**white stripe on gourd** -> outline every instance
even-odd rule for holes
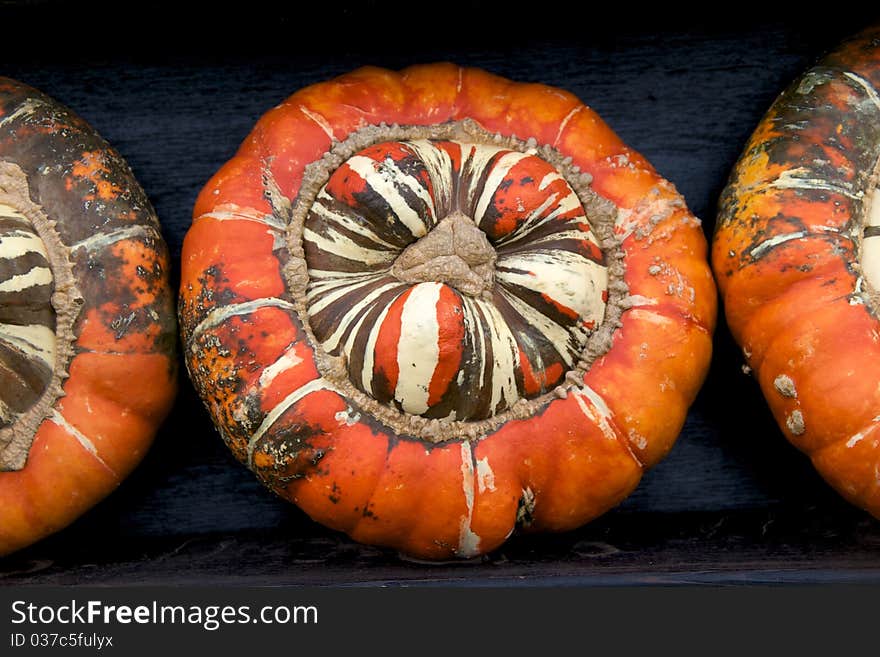
[[[426,222],[417,211],[412,208],[398,190],[398,181],[391,170],[372,159],[363,156],[355,155],[346,162],[350,169],[357,174],[378,194],[383,198],[391,210],[403,225],[407,227],[413,236],[417,238],[424,236],[429,229]]]
[[[439,360],[439,326],[437,316],[437,309],[442,283],[421,283],[414,286],[402,309],[400,338],[397,352],[398,378],[394,397],[404,411],[416,415],[420,415],[428,410],[429,392],[430,384]]]

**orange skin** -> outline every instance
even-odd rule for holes
[[[718,225],[713,244],[712,260],[731,331],[742,348],[781,429],[790,442],[807,454],[823,477],[848,500],[880,518],[880,437],[875,426],[880,409],[878,322],[875,309],[855,290],[859,276],[858,245],[849,231],[860,232],[865,207],[861,199],[871,189],[869,180],[880,154],[879,109],[864,86],[880,87],[880,28],[874,28],[846,42],[792,84],[775,102],[752,136],[722,195]],[[776,181],[793,176],[816,181],[821,188],[779,186]],[[789,377],[797,394],[783,394],[779,377]]]
[[[530,419],[510,421],[475,442],[455,440],[433,445],[393,434],[388,427],[349,412],[350,402],[329,389],[312,393],[288,408],[253,446],[253,470],[276,493],[296,503],[314,519],[366,543],[388,546],[427,560],[471,556],[496,549],[519,524],[530,531],[574,529],[614,507],[636,487],[645,469],[657,463],[671,448],[707,371],[716,316],[716,290],[708,267],[705,235],[676,192],[641,156],[627,148],[599,117],[570,93],[543,85],[515,83],[479,70],[436,64],[410,67],[399,73],[370,67],[301,90],[262,117],[236,155],[207,184],[196,201],[193,224],[183,246],[180,316],[185,345],[193,338],[193,330],[213,308],[285,293],[279,251],[272,252],[272,236],[254,218],[273,211],[263,194],[261,166],[265,163],[284,197],[295,199],[304,167],[331,147],[330,133],[338,141],[365,124],[389,123],[426,125],[470,118],[487,130],[551,145],[593,177],[593,189],[627,212],[618,226],[626,256],[626,279],[635,306],[625,311],[611,349],[594,363],[583,380],[599,402],[577,393],[552,400]],[[319,375],[294,313],[287,313],[294,347],[302,362],[284,373],[289,378],[280,394],[278,378],[265,391],[259,384],[260,373],[278,357],[278,349],[266,350],[257,342],[240,342],[235,319],[199,333],[196,343],[220,345],[205,358],[186,350],[189,370],[228,444],[244,463],[250,437],[265,416],[241,422],[245,396],[282,398]],[[262,321],[256,313],[249,316],[248,332]],[[220,385],[223,376],[237,385]],[[234,272],[247,271],[246,282]]]
[[[73,275],[84,302],[74,326],[74,356],[68,364],[62,395],[39,426],[23,470],[0,472],[0,556],[9,554],[63,528],[112,492],[142,459],[171,406],[176,392],[176,325],[169,279],[170,260],[151,206],[122,160],[91,128],[65,108],[31,87],[0,77],[0,119],[11,114],[27,99],[37,99],[38,108],[29,119],[12,121],[8,129],[0,130],[0,158],[18,164],[29,177],[41,164],[52,170],[43,181],[53,193],[40,200],[38,191],[31,190],[32,197],[56,223],[60,239],[66,246],[94,234],[140,226],[156,233],[146,238],[136,233],[92,251],[72,250]]]

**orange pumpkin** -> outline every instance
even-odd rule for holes
[[[679,194],[572,94],[545,85],[516,83],[479,70],[438,63],[394,72],[370,67],[302,89],[263,116],[235,155],[202,189],[183,248],[179,314],[189,373],[228,446],[266,485],[317,520],[362,542],[392,547],[422,558],[471,557],[497,548],[516,528],[569,531],[620,503],[673,445],[708,367],[717,304],[702,231]]]
[[[784,435],[809,456],[821,475],[847,499],[880,517],[880,327],[877,314],[880,307],[880,204],[877,194],[880,159],[880,28],[875,28],[850,39],[807,71],[780,95],[756,129],[739,160],[722,195],[712,257],[731,332],[739,342]]]
[[[64,527],[114,489],[141,459],[173,400],[176,378],[174,305],[168,278],[168,255],[155,214],[124,161],[84,121],[46,95],[13,80],[0,77],[0,555],[10,553]]]

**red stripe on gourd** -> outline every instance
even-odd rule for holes
[[[368,184],[364,178],[358,173],[353,170],[346,161],[331,175],[325,186],[325,191],[332,197],[338,201],[352,207],[358,207],[360,204],[355,196],[363,193],[368,190]]]
[[[532,362],[528,358],[525,352],[519,347],[519,364],[523,379],[523,386],[526,396],[530,396],[535,395],[542,391],[546,391],[549,387],[557,383],[561,378],[564,372],[562,364],[558,362],[551,364],[543,369],[535,369]]]
[[[546,176],[559,173],[548,162],[534,155],[520,160],[509,170],[493,195],[488,207],[495,209],[497,215],[493,223],[484,223],[481,217],[481,224],[491,239],[496,240],[508,235],[522,225],[533,211],[540,207],[555,194],[557,203],[550,204],[542,215],[550,214],[561,200],[573,192],[561,175],[541,190],[540,185]],[[559,214],[553,221],[563,223],[583,214],[579,201],[574,208],[568,212]]]
[[[460,370],[462,362],[465,329],[464,322],[464,314],[461,299],[455,291],[447,285],[441,285],[436,311],[438,329],[438,344],[439,358],[429,385],[428,407],[438,404],[448,390],[449,386]]]
[[[463,156],[461,147],[458,143],[447,141],[439,141],[432,143],[436,148],[446,153],[450,157],[452,171],[460,174]]]
[[[298,389],[310,381],[318,378],[319,374],[315,365],[313,352],[304,340],[298,340],[287,348],[284,353],[285,357],[298,362],[276,375],[273,380],[262,389],[261,406],[265,411],[271,410],[291,392]]]
[[[409,159],[419,161],[419,165],[416,169],[410,168],[405,172],[407,176],[417,179],[427,191],[430,197],[433,198],[433,186],[425,166],[420,161],[415,152],[408,146],[400,142],[391,141],[372,145],[358,152],[358,156],[370,159],[375,162],[374,169],[380,171],[383,164],[389,159],[397,166]],[[345,163],[339,169],[346,168],[346,173],[343,179],[337,179],[335,171],[328,182],[327,191],[336,198],[350,205],[358,205],[354,197],[355,193],[363,192],[367,186],[366,182]],[[353,183],[353,189],[345,188]]]
[[[402,315],[405,303],[414,289],[410,287],[391,304],[380,327],[374,349],[373,381],[372,388],[374,397],[385,402],[392,400],[397,386],[399,374],[398,357],[398,350],[402,326]]]
[[[579,316],[578,312],[571,308],[552,298],[546,293],[541,293],[541,298],[549,304],[560,313],[572,320],[577,320]]]

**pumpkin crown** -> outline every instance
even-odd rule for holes
[[[605,321],[611,276],[605,250],[616,246],[610,226],[613,216],[605,203],[589,190],[589,181],[550,147],[487,133],[470,121],[429,127],[372,126],[350,136],[308,170],[288,224],[288,246],[294,258],[287,268],[288,280],[326,366],[325,377],[362,394],[385,422],[395,417],[420,438],[427,428],[414,418],[443,422],[427,431],[442,437],[461,434],[462,425],[491,421],[513,413],[521,417],[536,412],[544,396],[563,393],[567,374],[587,369],[598,349],[587,347]]]

